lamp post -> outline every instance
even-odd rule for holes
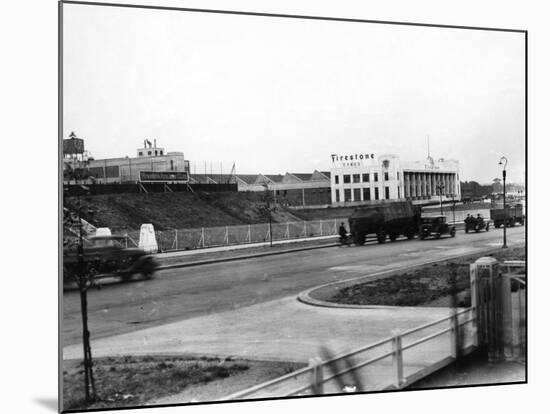
[[[507,163],[508,161],[506,157],[502,156],[499,162],[499,165],[503,165],[502,175],[503,179],[503,199],[504,217],[503,240],[503,244],[502,248],[507,248],[506,232],[507,222],[506,198],[506,169]]]
[[[269,227],[269,231],[270,247],[272,247],[273,246],[272,241],[273,243],[272,230],[272,220],[270,206],[270,199],[271,195],[268,186],[268,184],[264,182],[262,185],[265,187],[265,195],[266,209],[268,217]]]
[[[442,192],[444,188],[444,186],[442,182],[438,182],[438,183],[436,187],[438,190],[440,198],[440,212],[443,217],[442,200]]]

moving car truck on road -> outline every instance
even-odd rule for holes
[[[506,215],[502,204],[492,207],[490,213],[490,217],[493,221],[496,228],[497,228],[503,225],[506,217],[507,226],[513,226],[516,222],[522,225],[524,224],[523,209],[522,204],[506,205]]]
[[[412,202],[390,202],[364,207],[360,207],[356,209],[349,219],[350,232],[355,244],[362,245],[365,241],[366,234],[375,234],[379,243],[384,243],[388,235],[392,242],[400,235],[403,235],[410,239],[414,238],[418,231],[421,213],[420,207],[413,206]]]

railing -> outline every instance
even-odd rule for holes
[[[223,246],[267,242],[271,240],[276,241],[337,235],[340,223],[347,219],[331,219],[323,220],[277,223],[268,224],[268,223],[245,225],[166,230],[155,232],[157,241],[160,251],[164,252],[178,250],[187,250]],[[137,246],[136,242],[139,238],[139,232],[134,231],[125,233],[128,247]]]
[[[362,391],[372,391],[388,389],[400,389],[448,364],[461,355],[471,352],[476,344],[475,323],[475,308],[470,308],[459,311],[455,311],[449,316],[400,333],[396,331],[393,336],[344,354],[322,361],[317,358],[310,360],[309,366],[291,373],[224,398],[226,400],[292,396],[318,394],[341,393],[347,388]],[[429,346],[430,351],[426,353],[426,344],[431,341],[437,341],[436,346]],[[345,376],[352,377],[353,384],[345,384]],[[436,328],[444,323],[448,326]],[[410,352],[411,357],[409,362],[407,357]]]

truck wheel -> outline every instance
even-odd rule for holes
[[[454,227],[453,229],[451,229],[450,233],[451,237],[455,237],[456,231]]]
[[[386,233],[383,231],[381,231],[377,233],[377,237],[378,243],[384,243],[386,240]]]
[[[435,234],[435,238],[438,239],[441,237],[441,232],[440,234],[439,232]]]
[[[389,236],[391,242],[392,240],[392,242],[396,240],[398,236],[396,233],[390,233]]]
[[[467,232],[468,234],[469,230],[466,226],[465,231],[466,234]]]
[[[414,238],[415,234],[414,230],[410,229],[405,233],[406,238],[410,240]]]

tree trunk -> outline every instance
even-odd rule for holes
[[[85,382],[85,396],[86,402],[90,402],[94,401],[96,397],[95,390],[95,383],[93,375],[93,366],[90,342],[90,335],[88,327],[87,306],[87,288],[85,281],[81,281],[79,288],[80,288],[81,307],[83,334],[83,346]]]

